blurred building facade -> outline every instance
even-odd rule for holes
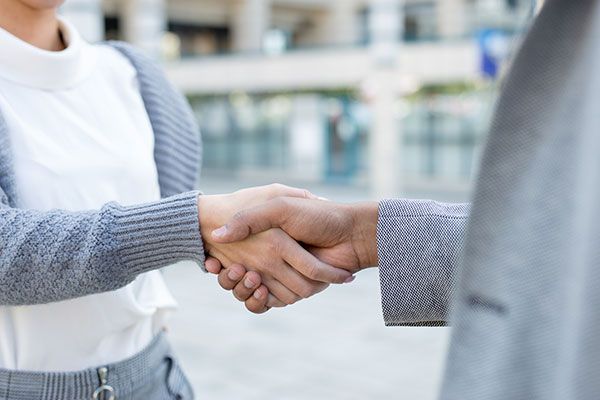
[[[231,176],[263,175],[279,180],[290,178],[353,183],[371,182],[376,195],[396,195],[407,185],[439,181],[460,184],[469,180],[489,114],[493,82],[501,71],[514,37],[523,29],[533,8],[532,0],[67,0],[63,12],[74,21],[90,40],[123,39],[135,44],[164,61],[170,79],[189,96],[202,128],[205,145],[205,170]]]

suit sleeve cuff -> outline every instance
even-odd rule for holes
[[[462,247],[462,240],[468,215],[468,204],[444,204],[431,201],[399,199],[401,200],[383,200],[380,205],[377,233],[377,239],[383,315],[387,326],[442,326],[446,324],[449,304],[454,285],[454,273]]]

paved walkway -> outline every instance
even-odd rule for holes
[[[315,297],[283,310],[273,310],[262,316],[251,315],[227,293],[219,289],[214,277],[202,274],[193,264],[183,264],[169,269],[166,274],[171,289],[180,303],[180,308],[172,322],[171,337],[200,399],[215,400],[352,400],[403,399],[434,400],[439,384],[448,331],[444,328],[387,328],[382,325],[377,270],[363,271],[352,284],[334,287]]]

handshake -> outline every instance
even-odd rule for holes
[[[353,205],[337,204],[317,197],[305,190],[275,184],[268,186],[246,189],[227,195],[203,195],[199,197],[198,206],[201,233],[207,255],[206,266],[208,271],[219,275],[219,283],[224,289],[233,290],[236,299],[245,302],[247,309],[256,313],[262,313],[273,307],[284,307],[323,291],[331,283],[350,283],[354,278],[354,273],[377,264],[376,231],[378,212],[378,203],[364,203]]]

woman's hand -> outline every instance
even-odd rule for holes
[[[228,195],[200,196],[198,204],[200,219],[200,227],[207,253],[216,258],[227,268],[235,264],[242,264],[250,271],[259,272],[263,283],[274,297],[270,302],[272,306],[280,306],[292,304],[302,298],[306,298],[325,289],[328,283],[343,283],[351,279],[351,274],[347,271],[333,267],[320,261],[280,229],[272,229],[233,243],[218,243],[214,241],[211,232],[224,224],[240,210],[261,205],[275,198],[283,196],[305,198],[317,198],[305,190],[291,188],[281,185],[271,185],[267,186],[242,190]]]
[[[235,298],[239,301],[244,302],[247,309],[253,313],[257,314],[261,314],[269,310],[268,302],[275,301],[273,295],[270,294],[266,286],[262,285],[262,281],[260,275],[255,272],[246,270],[242,265],[234,264],[227,268],[222,268],[220,261],[209,256],[206,261],[206,268],[209,272],[218,276],[218,283],[225,290],[232,291]]]

